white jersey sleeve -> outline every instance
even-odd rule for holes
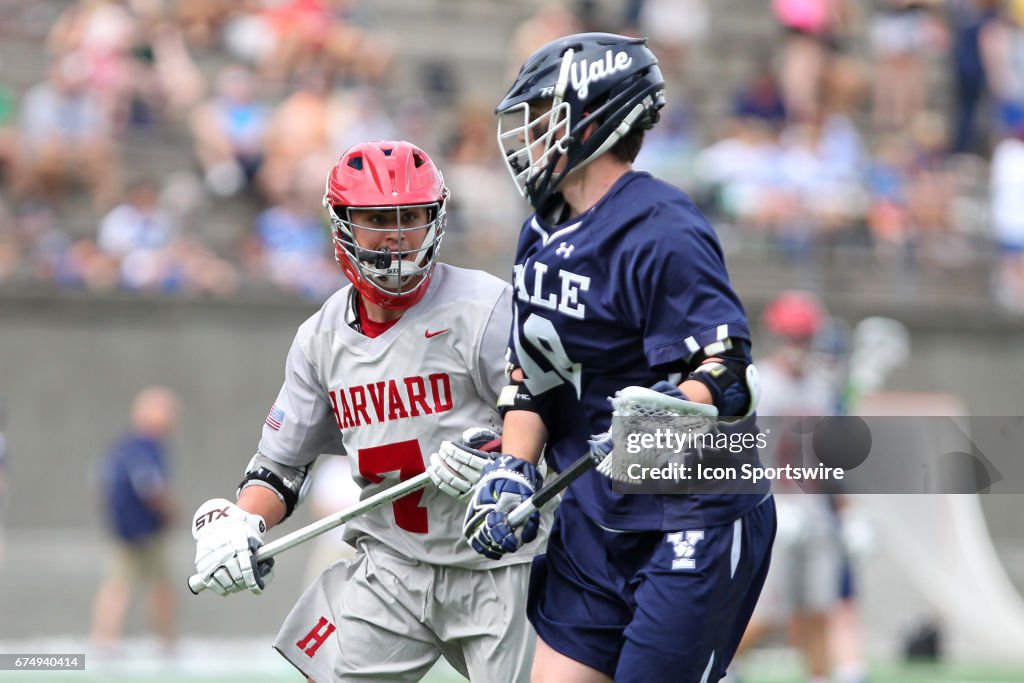
[[[504,372],[504,357],[507,347],[512,320],[512,288],[506,285],[502,291],[485,325],[475,357],[476,361],[475,376],[479,396],[492,405],[496,405],[499,394],[507,382]]]
[[[311,463],[322,453],[343,454],[344,450],[340,433],[334,421],[328,394],[320,382],[316,368],[311,363],[304,348],[308,345],[308,321],[299,330],[289,350],[286,361],[285,379],[265,421],[258,449],[260,453],[280,463],[295,466],[303,466]]]

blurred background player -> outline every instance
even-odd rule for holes
[[[4,542],[3,535],[4,531],[3,518],[7,504],[7,488],[8,450],[7,441],[3,431],[6,423],[6,405],[4,399],[0,396],[0,571],[3,567],[4,553]]]
[[[550,467],[560,471],[589,450],[591,435],[607,432],[612,421],[607,397],[628,386],[651,386],[676,398],[715,405],[722,416],[749,416],[756,406],[746,315],[730,284],[717,234],[685,193],[632,167],[645,133],[659,121],[666,86],[656,58],[643,39],[603,33],[583,33],[554,40],[530,56],[498,108],[498,139],[514,182],[536,211],[522,227],[514,268],[515,320],[510,343],[511,388],[504,395],[504,456],[487,466],[467,510],[465,532],[475,550],[490,558],[516,551],[529,538],[527,529],[509,529],[506,514],[543,484],[535,467],[542,452]],[[558,509],[546,552],[534,562],[528,613],[539,635],[533,682],[718,681],[724,674],[764,582],[776,519],[766,483],[757,495],[621,495],[598,473],[590,470],[569,487]]]
[[[842,546],[832,498],[808,481],[799,486],[779,479],[774,485],[778,515],[778,530],[764,591],[739,648],[741,654],[772,631],[788,631],[801,653],[809,682],[822,683],[830,676],[829,645],[829,615],[838,602],[842,561]],[[758,362],[761,381],[761,398],[758,409],[763,429],[767,426],[776,434],[762,455],[770,466],[801,465],[805,430],[800,428],[799,418],[813,419],[835,414],[838,405],[834,373],[821,361],[813,343],[824,330],[829,315],[819,298],[808,291],[785,291],[767,305],[762,324],[772,337],[772,353]]]
[[[178,585],[172,585],[166,557],[166,531],[176,509],[169,476],[168,441],[178,422],[179,403],[175,394],[165,387],[152,386],[139,391],[132,404],[130,429],[112,445],[101,465],[100,490],[105,522],[114,544],[109,573],[99,588],[93,603],[92,642],[101,654],[111,654],[118,644],[133,589],[142,584],[148,584],[152,628],[168,654],[174,648],[176,615],[175,596]]]
[[[252,554],[267,529],[286,519],[301,500],[308,469],[321,453],[345,453],[351,458],[353,475],[366,497],[426,470],[430,455],[433,478],[439,483],[348,522],[345,537],[358,551],[355,561],[332,564],[302,595],[279,632],[274,648],[313,681],[418,681],[442,654],[456,670],[475,681],[527,681],[535,637],[523,613],[531,553],[496,559],[479,558],[461,539],[462,496],[469,491],[489,457],[481,452],[452,449],[430,454],[444,439],[458,439],[467,425],[497,425],[496,395],[503,385],[502,360],[510,322],[511,288],[505,283],[484,273],[436,263],[445,227],[448,190],[439,170],[422,150],[407,142],[378,141],[359,144],[345,152],[329,174],[323,202],[332,220],[336,258],[351,282],[299,328],[287,357],[284,383],[267,418],[257,452],[247,467],[236,504],[217,498],[198,507],[192,532],[197,542],[196,569],[221,596],[245,589],[261,594],[271,576],[268,564],[256,565]],[[497,436],[487,429],[484,442]]]

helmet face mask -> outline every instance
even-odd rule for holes
[[[498,130],[498,144],[506,155],[506,162],[517,188],[523,196],[527,196],[527,187],[532,181],[536,182],[545,171],[549,175],[554,173],[556,162],[565,155],[570,131],[569,106],[565,101],[554,107],[522,102],[499,113]],[[543,110],[535,115],[534,109]]]
[[[443,228],[436,217],[441,213],[440,203],[367,208],[339,206],[327,206],[332,222],[336,259],[347,273],[354,273],[379,294],[370,296],[371,301],[380,305],[410,297],[421,287],[425,287],[436,260],[436,255],[443,236]]]
[[[561,38],[541,48],[525,62],[515,82],[496,109],[499,120],[497,140],[516,186],[539,212],[558,193],[558,185],[564,177],[606,152],[632,130],[647,130],[657,122],[660,108],[664,105],[664,82],[655,56],[646,46],[646,39],[603,33],[586,33]]]
[[[440,172],[423,152],[408,142],[378,142],[358,144],[346,152],[328,177],[323,203],[330,217],[337,261],[360,294],[371,303],[386,309],[405,309],[417,303],[426,292],[444,234],[446,219],[445,205],[449,194]]]

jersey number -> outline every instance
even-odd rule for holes
[[[400,471],[400,481],[404,481],[426,471],[422,454],[418,441],[414,439],[367,448],[361,448],[358,452],[359,471],[363,477],[373,483],[381,483],[384,478],[380,475],[387,472]],[[412,533],[428,533],[428,519],[427,510],[419,505],[424,492],[422,488],[392,502],[396,524],[402,529]]]
[[[564,381],[574,387],[578,398],[581,391],[581,364],[572,362],[567,354],[552,321],[533,312],[527,317],[522,326],[522,334],[550,365],[553,370],[543,370],[522,346],[518,339],[518,329],[516,333],[517,356],[524,372],[528,378],[527,385],[532,393],[539,395],[557,386]]]

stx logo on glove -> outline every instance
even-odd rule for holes
[[[228,505],[220,509],[214,509],[201,515],[195,519],[195,530],[198,531],[206,524],[215,520],[228,516]]]

